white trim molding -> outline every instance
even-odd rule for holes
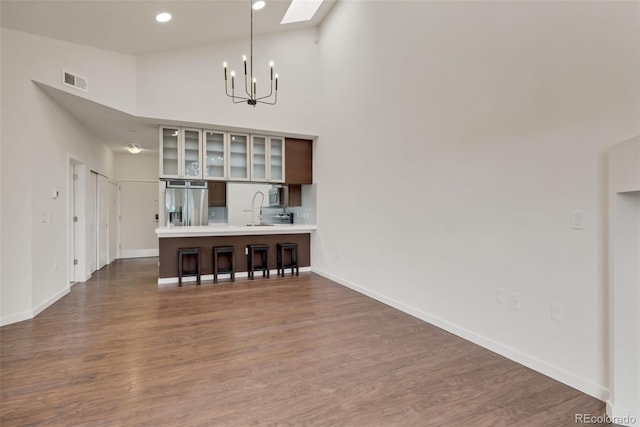
[[[479,334],[395,300],[314,267],[312,271],[330,280],[374,299],[462,338],[534,370],[598,399],[604,401],[609,397],[609,390],[606,388],[574,375],[562,369]]]
[[[120,255],[119,253],[118,259],[138,258],[155,257],[159,256],[159,248],[151,249],[136,249],[120,250]]]

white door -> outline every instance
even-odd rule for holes
[[[87,242],[86,255],[87,253],[87,271],[89,275],[97,270],[97,209],[97,191],[98,175],[92,171],[87,186],[87,202],[86,206],[87,218],[86,224]]]
[[[120,258],[127,258],[158,256],[158,239],[155,233],[155,229],[158,225],[157,217],[158,211],[158,182],[144,182],[122,181],[120,185]]]
[[[117,259],[118,234],[117,224],[118,206],[118,186],[116,182],[110,181],[108,186],[109,190],[109,213],[108,226],[109,230],[108,237],[108,254],[109,264]]]
[[[108,238],[109,234],[109,211],[110,203],[109,190],[110,184],[107,178],[106,178],[98,174],[98,207],[97,211],[98,223],[98,247],[97,255],[98,265],[97,269],[101,269],[108,264],[108,247],[109,242]]]

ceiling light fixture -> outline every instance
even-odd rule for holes
[[[156,15],[156,21],[162,23],[164,23],[169,21],[172,19],[172,15],[170,13],[166,12],[162,12]]]
[[[234,103],[241,103],[245,102],[250,105],[254,106],[258,103],[273,105],[277,104],[278,78],[278,74],[275,74],[275,93],[274,91],[274,64],[272,60],[270,63],[270,90],[269,94],[261,97],[257,97],[257,80],[254,76],[253,71],[253,15],[254,5],[253,0],[249,0],[250,4],[250,42],[249,75],[247,72],[247,57],[243,55],[244,69],[244,88],[247,96],[235,95],[235,72],[231,70],[231,92],[229,92],[228,76],[227,71],[227,63],[223,62],[225,85],[225,94],[232,99]],[[271,97],[275,94],[275,97],[271,101]]]
[[[140,145],[136,143],[130,143],[128,147],[127,148],[128,151],[133,154],[137,154],[143,151]]]
[[[254,2],[252,6],[254,10],[261,10],[265,5],[266,4],[265,1],[261,0],[258,0]]]

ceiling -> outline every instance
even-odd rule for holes
[[[0,22],[2,27],[132,55],[140,55],[167,50],[185,48],[237,38],[248,38],[249,26],[250,0],[177,0],[170,1],[122,0],[0,0]],[[83,124],[115,152],[124,151],[127,143],[134,142],[142,145],[146,153],[158,153],[158,121],[130,115],[53,87],[42,84],[37,85],[57,103]],[[264,34],[318,26],[336,0],[325,0],[310,22],[280,25],[281,20],[290,4],[290,0],[266,0],[267,4],[264,9],[254,12],[254,34]],[[169,11],[174,17],[169,23],[162,24],[155,22],[155,15],[161,11]],[[185,123],[163,121],[167,125],[189,125]],[[286,136],[305,137],[291,134]]]
[[[136,0],[0,0],[0,22],[2,27],[132,55],[141,55],[166,50],[190,47],[248,36],[251,0],[188,0],[158,1]],[[254,12],[254,34],[264,34],[317,26],[326,15],[335,0],[326,0],[310,22],[279,25],[291,0],[267,0],[266,8]],[[162,11],[169,11],[174,17],[169,23],[160,24],[155,21],[155,15]]]

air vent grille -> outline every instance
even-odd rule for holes
[[[63,70],[62,73],[62,80],[63,84],[85,92],[89,91],[88,90],[88,83],[87,79],[83,77],[76,74],[71,73],[67,71]]]

